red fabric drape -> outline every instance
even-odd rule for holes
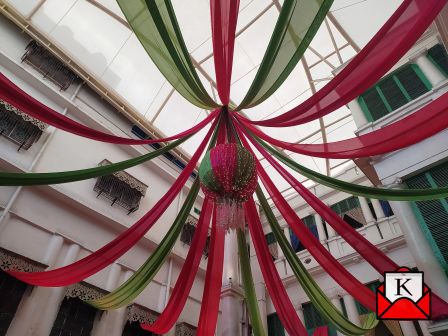
[[[446,0],[404,0],[402,4],[365,47],[327,84],[314,95],[293,109],[276,117],[260,121],[249,121],[261,126],[280,127],[298,125],[311,121],[330,113],[341,107],[361,94],[373,85],[397,63],[429,26],[447,2]]]
[[[206,198],[203,204],[203,209],[200,216],[192,242],[186,259],[175,285],[167,305],[156,321],[151,325],[145,324],[141,324],[142,328],[157,334],[165,334],[174,326],[184,307],[189,294],[199,266],[203,253],[205,247],[208,230],[213,208],[212,203]]]
[[[134,245],[139,241],[161,216],[182,188],[190,176],[207,144],[213,132],[217,122],[215,121],[212,128],[208,132],[204,139],[191,159],[168,191],[154,206],[154,207],[132,226],[109,243],[90,255],[76,262],[69,265],[48,271],[28,273],[11,271],[10,274],[20,280],[33,285],[52,287],[65,286],[78,282],[103,269],[125,253]]]
[[[181,138],[196,133],[217,116],[219,109],[215,110],[203,120],[196,125],[189,129],[169,137],[158,139],[145,140],[125,138],[101,132],[88,127],[77,122],[61,114],[46,106],[25,92],[0,73],[0,99],[1,99],[25,113],[33,117],[57,128],[77,135],[99,141],[117,144],[140,145],[164,142]]]
[[[216,77],[217,81],[217,88],[219,96],[223,105],[228,105],[230,96],[230,85],[232,70],[236,27],[239,9],[240,0],[234,0],[230,1],[226,0],[210,0],[212,34],[213,50]]]
[[[320,326],[315,329],[313,333],[313,336],[328,336],[328,326]]]
[[[348,243],[367,261],[381,274],[387,271],[394,271],[400,267],[395,263],[356,230],[342,219],[311,192],[298,181],[278,162],[262,147],[257,143],[251,139],[254,146],[280,174],[299,194],[327,223],[331,225],[340,236]],[[448,304],[434,293],[432,293],[432,311],[433,317],[438,319],[448,315]]]
[[[277,313],[284,327],[290,336],[307,336],[308,334],[304,326],[298,317],[293,305],[283,285],[282,281],[274,264],[265,239],[260,220],[253,198],[244,203],[246,218],[252,238],[259,263],[268,291]]]
[[[261,164],[257,160],[257,170],[258,174],[275,205],[289,226],[305,247],[327,273],[331,275],[338,284],[353,296],[357,300],[370,310],[375,311],[375,297],[373,292],[361,283],[336,260],[328,250],[324,248],[320,242],[312,233],[302,221],[284,198],[264,169]],[[236,128],[240,135],[241,140],[246,148],[250,148],[248,143],[242,134],[240,129]]]
[[[421,141],[447,128],[448,126],[448,94],[447,92],[418,111],[396,122],[385,127],[357,137],[345,140],[323,144],[300,144],[290,143],[272,138],[256,127],[245,121],[236,114],[234,114],[249,130],[259,137],[273,145],[301,154],[325,158],[351,158],[364,157],[387,153],[402,148],[406,147]]]
[[[204,288],[201,308],[197,331],[197,335],[214,335],[216,327],[218,316],[220,297],[222,282],[224,251],[225,230],[217,225],[216,208],[213,215],[212,232],[210,242],[209,257],[208,261]]]

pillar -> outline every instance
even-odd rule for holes
[[[379,200],[375,199],[371,199],[372,205],[373,207],[378,221],[385,218],[386,217],[383,209]]]
[[[235,230],[232,230],[226,234],[225,238],[224,259],[221,298],[221,312],[222,310],[220,333],[221,336],[236,336],[240,335],[241,312],[241,306],[240,302],[242,297],[237,289],[239,284],[238,263],[238,253],[237,236]]]
[[[349,294],[345,294],[343,297],[348,319],[354,324],[358,326],[362,326],[361,325],[358,312],[356,305],[355,299]]]
[[[347,105],[353,117],[353,119],[357,127],[358,128],[359,128],[367,124],[368,122],[367,118],[366,118],[365,114],[356,98],[354,100],[350,101]]]
[[[328,235],[328,239],[330,239],[336,236],[337,234],[335,230],[327,223],[325,223],[327,230]]]
[[[337,295],[336,295],[331,298],[331,300],[332,304],[342,313],[343,310],[342,307],[340,300],[340,297]],[[343,336],[345,335],[340,332],[341,331],[337,331],[337,335],[339,336]]]
[[[21,303],[8,330],[7,335],[49,335],[59,310],[60,305],[64,297],[65,287],[58,287],[54,288],[44,287],[35,287],[29,296],[23,298]],[[80,250],[80,246],[76,244],[71,244],[68,247],[61,264],[57,265],[59,267],[67,265],[74,262],[77,258]],[[56,247],[60,243],[50,243],[47,251],[50,258],[56,251]]]
[[[366,220],[366,224],[369,225],[376,221],[375,220],[369,207],[366,198],[358,196],[358,197],[361,207],[363,214]]]
[[[62,247],[64,242],[63,237],[55,234],[51,237],[51,238],[42,262],[46,265],[50,265],[48,266],[54,265]]]
[[[427,54],[427,50],[424,50],[424,52],[415,57],[414,57],[413,61],[418,65],[420,69],[431,84],[433,88],[434,87],[438,86],[440,83],[446,80],[445,76],[441,73],[441,72],[431,61],[428,57]]]
[[[262,282],[258,282],[254,284],[255,288],[260,315],[264,330],[267,332],[268,328],[267,323],[267,317],[266,296],[266,288],[264,283]]]
[[[425,283],[432,289],[433,293],[437,294],[446,301],[448,301],[448,281],[447,277],[433,252],[431,247],[422,230],[418,221],[414,214],[409,202],[390,201],[390,204],[393,211],[400,224],[400,226],[410,252],[416,263],[419,270],[424,272]],[[398,184],[390,185],[389,188],[403,188]]]
[[[299,303],[296,308],[296,312],[299,318],[303,324],[304,326],[305,324],[305,318],[304,316],[302,304]]]
[[[326,235],[323,222],[321,217],[319,214],[315,213],[314,216],[314,218],[316,225],[317,228],[319,239],[323,244],[325,242],[327,238]]]

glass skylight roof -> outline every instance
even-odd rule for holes
[[[128,26],[115,0],[8,0],[29,22],[104,84],[114,90],[165,135],[171,135],[190,127],[206,116],[208,112],[192,105],[176,92],[160,73]],[[258,106],[243,112],[250,118],[261,119],[276,116],[288,110],[312,95],[312,89],[305,71],[305,65],[309,69],[312,83],[317,90],[327,83],[342,64],[352,58],[370,39],[401,3],[397,0],[335,0],[329,14],[305,54],[305,62],[300,62],[290,76],[275,94]],[[231,99],[237,103],[241,102],[253,79],[264,54],[279,13],[282,1],[274,0],[241,0],[232,77]],[[209,0],[172,0],[184,39],[195,63],[199,65],[198,73],[204,85],[212,97],[217,97],[214,86],[203,74],[214,81],[215,77],[212,50]],[[289,142],[322,143],[324,131],[328,141],[337,141],[353,136],[356,127],[347,108],[344,107],[323,118],[323,129],[318,120],[305,125],[286,128],[263,128],[270,135]],[[328,160],[287,153],[300,163],[318,172],[335,174],[344,167],[344,160]],[[206,131],[205,129],[183,144],[182,149],[191,155]],[[279,184],[280,189],[286,189],[287,185],[268,164],[264,163],[268,170]]]

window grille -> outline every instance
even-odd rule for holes
[[[185,224],[183,225],[181,234],[180,239],[182,243],[187,245],[191,245],[196,229],[197,223],[197,219],[192,216],[189,216]],[[209,235],[207,238],[205,247],[203,253],[205,257],[208,257],[210,239]]]
[[[102,196],[112,201],[111,206],[117,204],[126,209],[129,214],[137,210],[139,206],[141,199],[146,193],[147,186],[124,171],[120,171],[109,175],[102,176],[98,178],[94,187],[94,191],[98,193],[97,197]],[[103,166],[111,163],[105,159],[98,165]]]
[[[381,80],[375,85],[362,94],[358,99],[361,106],[369,121],[373,121],[377,120],[431,90],[431,85],[419,68],[416,64],[407,64]]]
[[[435,255],[445,270],[448,266],[448,198],[424,201],[413,202],[412,205],[414,212],[426,237],[431,245]],[[405,183],[410,189],[417,188],[431,188],[444,187],[448,186],[448,161],[406,180]]]
[[[48,125],[38,120],[31,117],[30,116],[4,101],[0,99],[0,134],[9,140],[19,145],[19,150],[23,148],[26,150],[30,148],[33,143],[37,142],[42,134],[43,130],[45,130]]]
[[[447,52],[443,46],[444,45],[438,44],[429,49],[427,54],[429,59],[446,75],[444,76],[448,76],[448,56]]]
[[[268,246],[270,253],[274,261],[278,259],[278,245],[277,241],[273,232],[271,232],[265,235],[265,236]]]
[[[78,79],[78,76],[72,71],[61,61],[52,54],[45,48],[33,40],[27,45],[25,54],[21,57],[22,61],[32,66],[46,78],[50,80],[59,87],[61,91],[65,91],[74,81]]]

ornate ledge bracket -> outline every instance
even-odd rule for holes
[[[70,286],[66,290],[65,297],[70,298],[78,298],[84,301],[99,299],[109,292],[106,291],[84,282],[80,282]]]
[[[129,211],[128,214],[137,210],[141,199],[145,194],[148,186],[143,183],[124,171],[116,172],[110,175],[106,175],[98,178],[93,190],[98,192],[98,196],[102,195],[112,201],[112,206],[116,203]],[[99,166],[103,166],[111,164],[106,158],[99,163]]]
[[[11,270],[25,272],[32,272],[43,271],[47,266],[32,260],[19,255],[13,252],[0,248],[0,268],[5,271]]]
[[[190,215],[189,215],[182,229],[180,240],[183,244],[190,245],[193,239],[196,228],[198,221],[199,220],[194,217]],[[208,257],[209,245],[210,239],[210,235],[208,235],[203,253],[205,257]]]
[[[197,335],[196,330],[197,328],[185,322],[183,322],[176,325],[175,334],[175,336],[195,336]]]
[[[127,320],[132,323],[132,322],[136,322],[148,324],[151,324],[155,322],[159,314],[151,310],[141,306],[137,304],[131,304],[133,305],[127,307],[126,312],[127,310]]]
[[[37,142],[45,129],[49,126],[48,125],[32,117],[18,109],[12,105],[0,99],[0,135],[2,135],[11,141],[20,145],[19,150],[22,148],[29,149],[33,143]]]

